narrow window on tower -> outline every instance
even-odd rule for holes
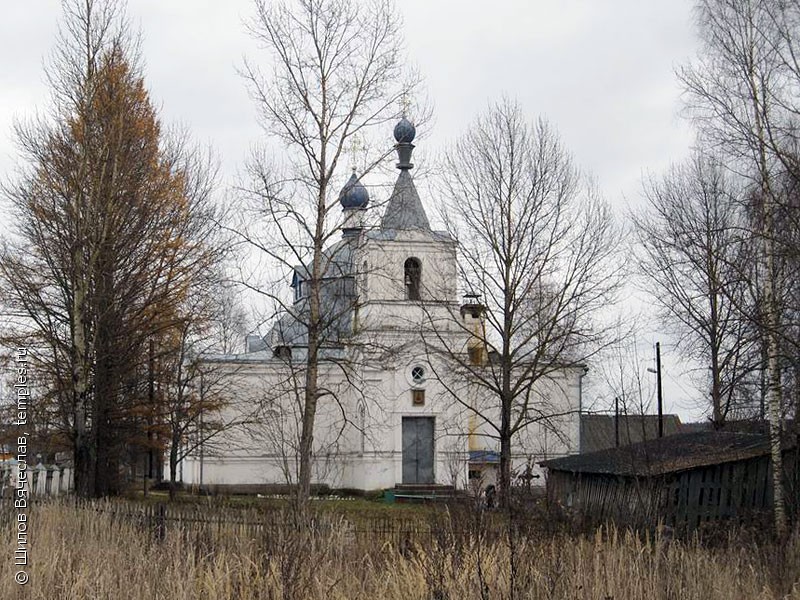
[[[415,300],[417,301],[421,299],[420,295],[422,268],[419,259],[411,257],[406,260],[404,266],[404,278],[407,300]]]

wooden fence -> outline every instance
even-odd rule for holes
[[[196,536],[235,541],[252,540],[284,539],[295,530],[289,512],[278,509],[252,509],[239,506],[139,502],[131,500],[80,500],[73,497],[34,497],[31,502],[33,509],[47,505],[56,505],[106,516],[113,522],[130,525],[150,534],[154,540],[163,540],[172,535],[187,537]],[[345,544],[393,545],[402,548],[412,543],[425,545],[457,536],[471,536],[467,523],[449,519],[446,513],[428,517],[414,514],[387,516],[340,515],[334,512],[321,511],[312,516],[309,529],[315,535],[338,537]],[[0,505],[0,523],[15,518],[13,503],[7,498]],[[502,532],[483,529],[483,538],[495,537]]]
[[[25,477],[22,481],[22,487],[27,490],[30,496],[55,496],[68,493],[73,490],[73,472],[69,466],[61,465],[46,465],[42,463],[26,467]],[[19,463],[15,460],[0,462],[0,498],[14,497],[19,481]]]

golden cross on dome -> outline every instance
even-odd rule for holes
[[[351,166],[354,173],[357,169],[358,153],[364,149],[360,136],[357,134],[353,134],[351,137],[350,144]]]
[[[401,95],[399,100],[401,111],[401,117],[407,118],[409,110],[411,105],[411,101],[407,90],[404,90]]]

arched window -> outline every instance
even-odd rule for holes
[[[404,266],[404,280],[407,300],[420,300],[422,268],[421,263],[417,258],[411,257],[406,260]]]

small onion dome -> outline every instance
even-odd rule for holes
[[[369,194],[367,189],[363,186],[354,172],[341,191],[339,197],[339,201],[343,209],[366,208],[369,201]]]
[[[414,140],[416,132],[416,128],[406,117],[402,117],[400,121],[396,125],[393,132],[395,140],[399,143],[410,143]]]

